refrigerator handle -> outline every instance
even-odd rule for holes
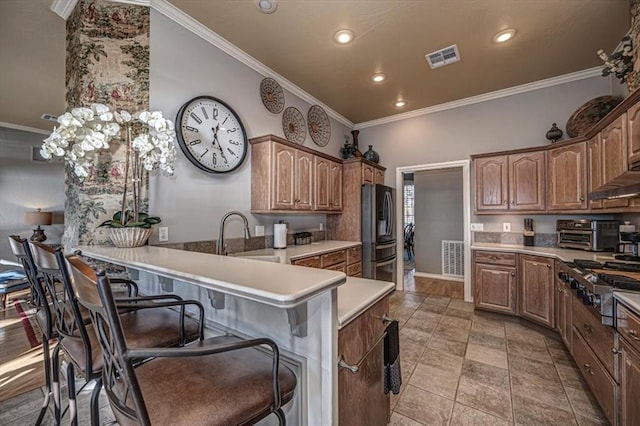
[[[392,230],[393,212],[392,200],[391,195],[389,192],[385,192],[385,205],[387,212],[387,224],[386,235],[391,235]]]

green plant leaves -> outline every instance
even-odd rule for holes
[[[113,228],[132,227],[149,228],[153,225],[161,223],[161,218],[156,216],[152,217],[147,214],[149,213],[142,212],[138,214],[138,221],[134,222],[133,219],[133,213],[129,210],[125,210],[125,220],[123,224],[121,211],[117,211],[113,216],[111,220],[107,220],[101,223],[98,227],[109,227]]]

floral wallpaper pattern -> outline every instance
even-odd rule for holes
[[[66,95],[67,110],[97,102],[132,112],[149,109],[149,41],[150,15],[148,7],[118,4],[102,0],[80,0],[67,22]],[[96,225],[110,218],[119,208],[122,197],[125,149],[123,145],[116,145],[109,152],[101,155],[98,165],[84,182],[80,182],[68,168],[66,178],[65,231],[62,244],[68,249],[75,245],[110,245],[108,235]],[[143,210],[148,208],[148,180],[144,183]]]
[[[633,53],[634,63],[632,75],[630,78],[632,87],[640,87],[640,0],[631,0],[631,29],[630,34],[633,47]]]

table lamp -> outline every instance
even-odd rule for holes
[[[25,212],[24,217],[24,223],[27,225],[37,225],[37,228],[35,229],[33,234],[30,238],[31,241],[37,241],[42,242],[47,239],[43,229],[39,226],[44,225],[52,225],[52,212],[42,212],[39,207],[36,212]]]

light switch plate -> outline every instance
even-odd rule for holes
[[[483,223],[471,223],[470,228],[471,231],[483,231]]]
[[[508,222],[504,222],[503,225],[503,232],[511,232],[511,224]]]
[[[168,227],[159,227],[158,229],[159,231],[158,238],[160,242],[165,242],[169,240],[169,234]]]
[[[255,236],[257,237],[266,235],[265,234],[265,229],[263,225],[256,225],[255,228]]]
[[[319,225],[319,229],[320,231],[324,230],[324,223],[320,223]]]

